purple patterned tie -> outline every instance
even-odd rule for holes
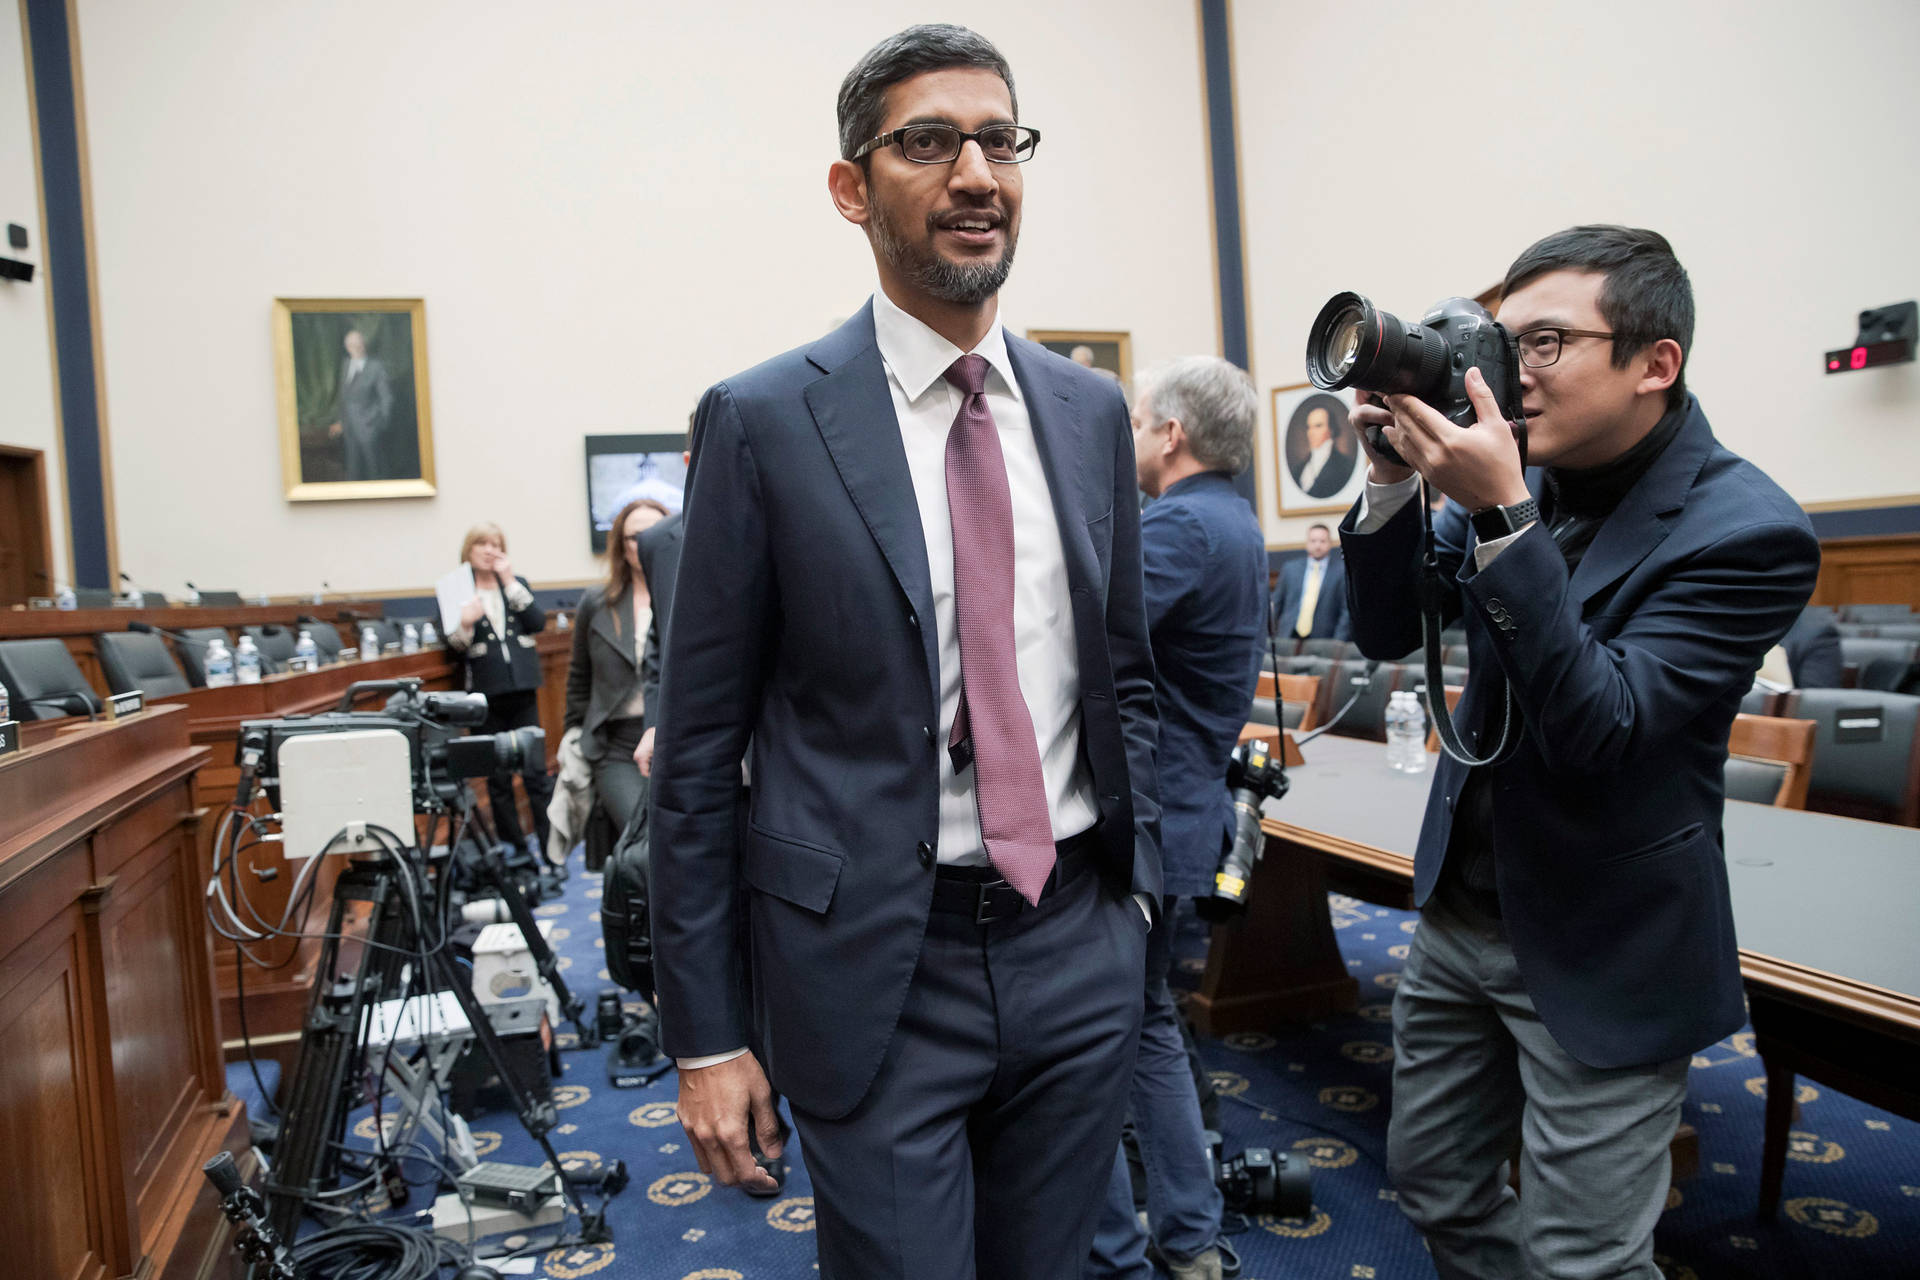
[[[1018,683],[1014,623],[1014,546],[1010,488],[995,425],[983,392],[988,365],[983,356],[969,353],[954,363],[944,377],[965,396],[946,443],[945,470],[954,548],[954,590],[963,684],[953,740],[970,738],[977,808],[984,842],[993,867],[1030,903],[1037,903],[1057,859],[1044,780],[1031,716]]]

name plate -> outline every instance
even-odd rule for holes
[[[0,721],[0,758],[20,749],[19,726],[18,722],[10,721]]]
[[[1859,707],[1838,709],[1835,718],[1834,740],[1835,744],[1851,744],[1880,742],[1884,731],[1882,710],[1877,704]]]
[[[39,597],[29,597],[29,610],[53,610],[56,606],[56,602],[53,598]]]
[[[107,700],[107,714],[109,719],[116,719],[139,713],[145,709],[144,692],[137,690],[124,693],[111,695]]]
[[[319,669],[317,663],[309,663],[306,659],[295,658],[288,660],[288,672],[293,673],[305,673]]]

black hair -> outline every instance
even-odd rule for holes
[[[1010,65],[990,41],[967,28],[948,24],[924,24],[911,27],[885,39],[868,51],[843,80],[836,103],[841,158],[850,160],[859,147],[878,134],[885,117],[887,89],[920,73],[958,67],[976,67],[996,72],[1006,85],[1016,121],[1019,113]]]
[[[1331,539],[1331,529],[1324,523],[1317,522],[1308,526],[1306,533],[1310,533],[1316,529],[1327,533]]]
[[[1522,253],[1510,267],[1501,288],[1503,298],[1550,272],[1565,270],[1601,273],[1605,277],[1597,299],[1599,309],[1614,334],[1612,364],[1622,368],[1637,354],[1660,339],[1671,338],[1682,349],[1682,369],[1666,392],[1669,409],[1685,405],[1684,368],[1692,343],[1695,313],[1691,282],[1665,237],[1654,231],[1616,225],[1596,224],[1576,226],[1543,238]]]

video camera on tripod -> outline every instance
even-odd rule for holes
[[[343,694],[334,711],[242,723],[238,749],[242,794],[236,798],[243,808],[257,780],[278,812],[299,816],[302,803],[335,794],[342,783],[362,786],[384,780],[370,795],[392,802],[395,767],[404,756],[407,813],[436,813],[459,807],[467,781],[503,772],[531,772],[546,767],[545,731],[533,726],[490,735],[464,736],[464,730],[484,723],[488,709],[484,694],[422,691],[419,679],[353,682]],[[381,711],[355,711],[353,706],[364,694],[391,693]],[[288,837],[288,857],[320,852]],[[282,790],[289,782],[295,788],[291,806]],[[369,816],[359,798],[341,797]],[[328,838],[341,829],[336,824],[325,833]]]

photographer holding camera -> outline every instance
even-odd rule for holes
[[[1176,897],[1209,895],[1229,823],[1227,766],[1255,691],[1264,625],[1267,567],[1264,535],[1231,478],[1252,463],[1257,399],[1248,374],[1220,358],[1195,355],[1144,375],[1131,415],[1138,486],[1154,499],[1140,518],[1147,621],[1154,661],[1162,806],[1164,921],[1172,921]],[[1149,1211],[1158,1250],[1176,1280],[1218,1280],[1221,1211],[1179,1017],[1167,984],[1172,962],[1172,927],[1159,927],[1147,937],[1143,1022],[1130,1095],[1131,1114],[1148,1175]],[[1149,1276],[1146,1233],[1135,1216],[1125,1153],[1117,1158],[1086,1276]]]
[[[1456,718],[1468,752],[1488,752],[1501,735],[1503,688],[1511,688],[1514,744],[1480,768],[1444,759],[1433,784],[1416,857],[1415,900],[1423,912],[1393,1005],[1394,1097],[1388,1160],[1401,1207],[1424,1233],[1442,1277],[1658,1277],[1651,1255],[1691,1053],[1738,1029],[1745,1017],[1721,833],[1728,731],[1755,670],[1810,597],[1820,551],[1801,509],[1761,471],[1720,445],[1682,379],[1695,317],[1689,279],[1661,235],[1617,226],[1581,226],[1548,237],[1522,253],[1505,278],[1498,320],[1517,338],[1518,368],[1488,365],[1519,394],[1504,410],[1478,367],[1464,375],[1472,410],[1449,419],[1412,394],[1354,412],[1372,462],[1366,491],[1342,527],[1355,639],[1369,657],[1398,658],[1421,643],[1422,514],[1417,475],[1452,500],[1433,522],[1446,612],[1468,629],[1471,673]],[[1421,346],[1383,320],[1330,330],[1334,368]],[[1509,1189],[1505,1162],[1521,1146],[1520,1195]],[[1524,417],[1528,469],[1509,418]]]

